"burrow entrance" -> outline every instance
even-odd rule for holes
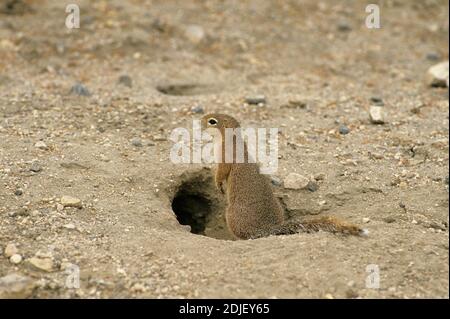
[[[218,87],[213,85],[199,84],[169,84],[165,85],[159,85],[155,88],[160,92],[166,95],[183,96],[190,96],[199,95],[210,94],[214,93],[218,91]]]
[[[206,236],[218,239],[223,239],[230,240],[234,239],[227,227],[225,219],[226,198],[215,189],[212,173],[210,169],[205,168],[200,170],[185,172],[180,177],[180,181],[174,192],[172,200],[172,209],[176,216],[179,223],[183,225],[190,225],[192,233]]]

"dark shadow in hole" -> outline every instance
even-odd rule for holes
[[[195,234],[204,234],[206,221],[207,216],[211,213],[210,205],[210,201],[203,197],[199,195],[193,195],[185,193],[179,191],[174,199],[172,203],[172,210],[176,213],[178,222],[183,225],[191,225],[191,232]]]
[[[211,172],[208,168],[195,171],[190,171],[183,173],[180,177],[180,183],[175,189],[169,190],[173,195],[171,205],[179,223],[183,225],[190,225],[192,233],[206,236],[218,239],[234,239],[227,227],[224,214],[226,205],[224,196],[219,193],[215,188]]]

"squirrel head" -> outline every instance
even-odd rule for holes
[[[211,113],[203,116],[201,121],[201,125],[202,129],[207,130],[211,132],[215,132],[215,129],[219,130],[223,137],[226,128],[237,128],[241,126],[238,121],[232,117],[228,115],[217,113]]]

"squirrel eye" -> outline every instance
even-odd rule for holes
[[[218,121],[214,118],[210,118],[209,120],[208,118],[208,124],[213,125],[213,126],[217,125]]]

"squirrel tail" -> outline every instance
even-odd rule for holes
[[[304,221],[294,221],[286,223],[276,228],[272,234],[275,235],[285,235],[299,233],[303,232],[308,233],[320,231],[324,231],[339,234],[359,236],[365,237],[369,234],[368,230],[355,225],[344,222],[334,217],[328,216]]]

